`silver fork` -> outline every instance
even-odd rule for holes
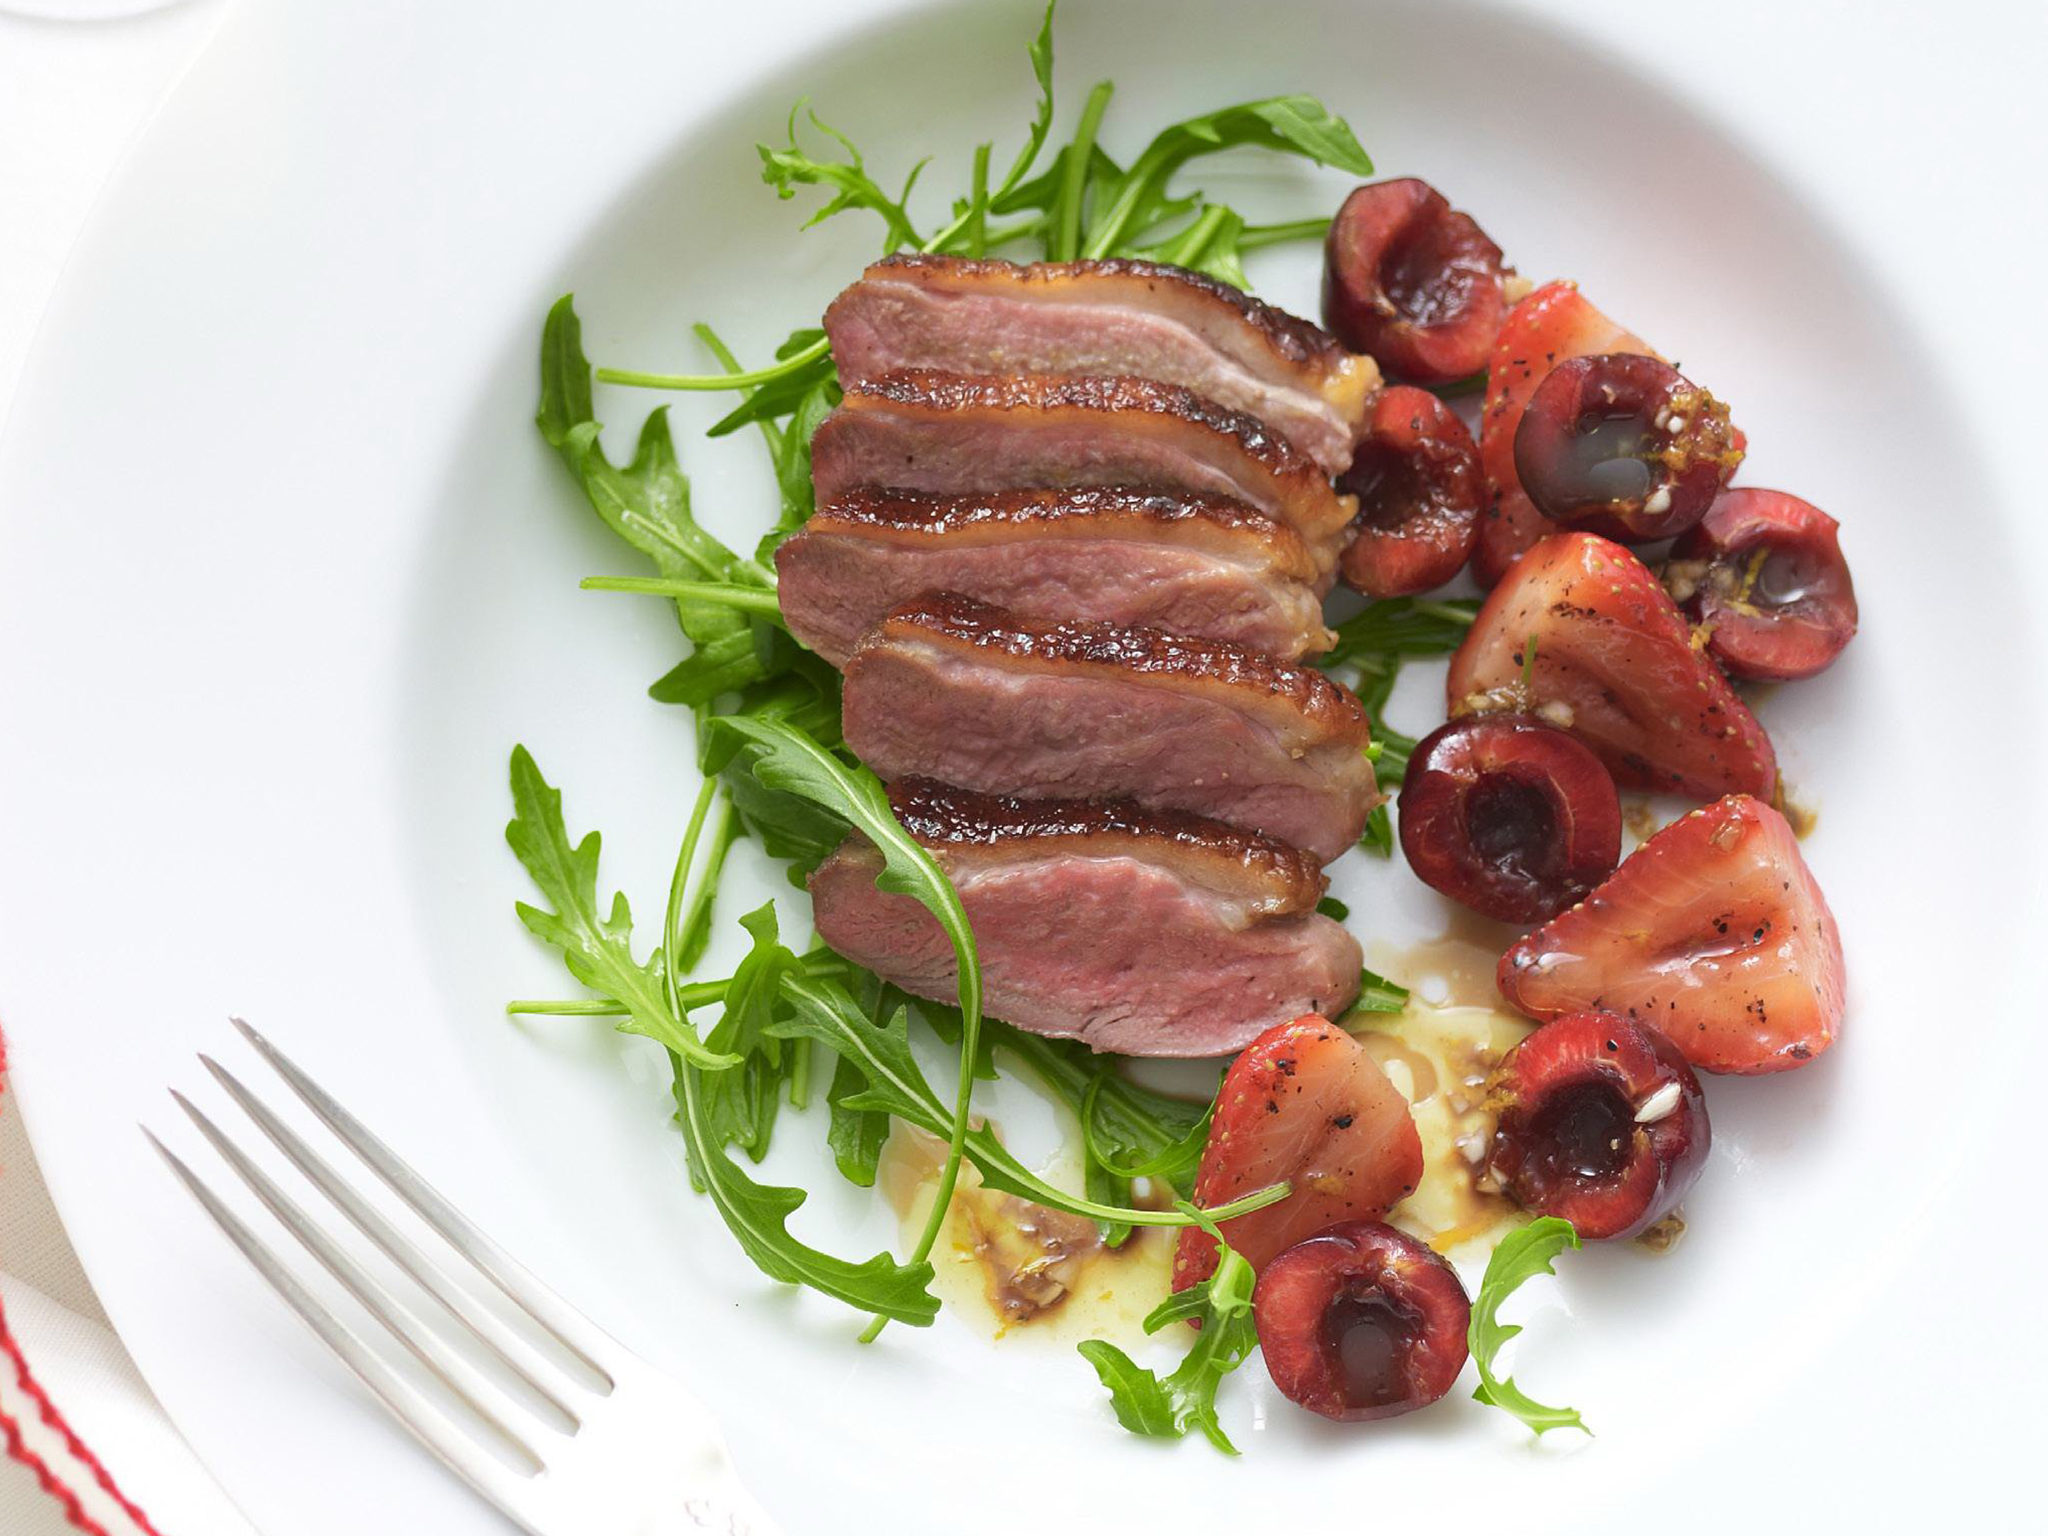
[[[729,1536],[774,1536],[776,1528],[739,1482],[718,1426],[705,1405],[570,1307],[439,1195],[391,1150],[252,1027],[236,1018],[231,1022],[317,1116],[418,1216],[566,1352],[566,1359],[533,1342],[453,1283],[426,1253],[373,1207],[237,1078],[204,1053],[199,1058],[232,1099],[327,1199],[523,1386],[509,1391],[450,1349],[419,1311],[404,1305],[279,1188],[209,1117],[174,1089],[173,1097],[223,1159],[314,1258],[452,1394],[466,1412],[452,1410],[398,1372],[307,1288],[181,1159],[144,1126],[144,1133],[199,1203],[272,1287],[427,1449],[531,1536],[671,1536],[710,1531]]]

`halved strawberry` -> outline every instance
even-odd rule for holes
[[[1616,352],[1659,356],[1642,338],[1616,324],[1581,296],[1575,283],[1558,280],[1526,295],[1507,315],[1490,361],[1480,423],[1479,452],[1487,489],[1470,567],[1481,586],[1492,587],[1516,558],[1557,527],[1534,506],[1521,487],[1515,464],[1516,434],[1530,398],[1555,364],[1570,358]],[[1739,429],[1731,429],[1731,447],[1739,453],[1747,442]]]
[[[1291,1245],[1341,1220],[1375,1220],[1415,1189],[1423,1170],[1421,1142],[1407,1103],[1371,1055],[1343,1029],[1312,1013],[1263,1032],[1236,1058],[1224,1079],[1194,1187],[1194,1202],[1206,1206],[1224,1203],[1286,1179],[1294,1186],[1289,1198],[1220,1226],[1226,1238],[1257,1270]],[[1217,1256],[1216,1242],[1199,1229],[1186,1227],[1180,1234],[1174,1262],[1174,1289],[1184,1289],[1213,1273]]]
[[[1827,1049],[1840,1029],[1846,974],[1838,927],[1783,815],[1749,795],[1732,795],[1680,819],[1652,836],[1591,896],[1511,946],[1499,964],[1498,986],[1511,1005],[1540,1020],[1596,1008],[1656,1025],[1696,1067],[1715,1072],[1754,1074],[1797,1068]]]
[[[1596,750],[1620,786],[1710,796],[1743,791],[1769,799],[1776,789],[1776,758],[1764,729],[1714,665],[1692,645],[1690,628],[1664,588],[1632,552],[1589,533],[1559,533],[1531,547],[1489,596],[1452,661],[1446,689],[1452,717],[1494,707],[1522,708],[1568,728]],[[1536,646],[1526,695],[1521,688],[1527,646]]]

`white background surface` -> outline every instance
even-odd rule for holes
[[[216,26],[226,0],[193,0],[167,14],[83,25],[32,19],[0,10],[0,209],[6,210],[0,242],[0,421],[61,264],[110,168]],[[87,1443],[114,1469],[124,1491],[170,1536],[226,1536],[246,1526],[185,1448],[114,1336],[61,1230],[9,1097],[0,1092],[0,1285],[10,1325],[43,1385]],[[0,1457],[0,1531],[9,1536],[61,1536],[73,1530],[24,1466]]]
[[[2040,94],[2031,79],[2041,54],[2041,17],[2036,7],[1731,6],[1718,9],[1711,25],[1676,28],[1668,18],[1600,22],[1610,28],[1655,26],[1656,36],[1614,36],[1663,80],[1688,82],[1713,108],[1736,141],[1765,149],[1824,227],[1857,230],[1854,247],[1878,284],[1894,296],[1910,296],[1926,329],[1942,341],[1923,386],[1938,398],[1963,401],[1972,430],[1965,439],[1927,442],[1922,456],[1958,453],[1957,484],[1979,474],[2017,506],[2027,490],[2026,463],[2010,449],[2037,438],[2031,369],[2040,335],[2029,291],[2042,230],[2033,149],[2040,143]],[[2015,1015],[2032,997],[1995,976],[1982,981],[1988,1006],[1972,1007],[1969,978],[1953,972],[1949,955],[1922,956],[1908,974],[1925,996],[1887,998],[1881,1015],[1894,1027],[1889,1048],[1928,1051],[1957,1081],[1945,1081],[1938,1070],[1927,1091],[1940,1095],[1943,1126],[1952,1129],[1927,1151],[1941,1178],[1916,1186],[1927,1203],[1891,1227],[1878,1251],[1856,1244],[1858,1233],[1831,1231],[1829,1210],[1814,1210],[1797,1264],[1826,1267],[1833,1253],[1858,1253],[1854,1269],[1832,1276],[1831,1304],[1869,1322],[1855,1338],[1835,1337],[1834,1317],[1809,1313],[1757,1320],[1781,1343],[1746,1380],[1725,1382],[1716,1428],[1738,1436],[1749,1455],[1712,1477],[1688,1460],[1682,1507],[1666,1486],[1658,1498],[1658,1517],[1678,1531],[1737,1512],[1756,1524],[1757,1500],[1788,1527],[1798,1518],[1894,1515],[1923,1504],[1957,1511],[2001,1491],[1997,1471],[2026,1465],[2032,1397],[2024,1390],[2039,1365],[2039,1330],[2028,1325],[2017,1285],[2039,1248],[2039,1223],[2015,1211],[2003,1139],[2013,1137],[2017,1085],[1971,1049],[1972,1041],[2016,1039]],[[299,1379],[328,1395],[308,1398],[304,1420],[333,1430],[389,1474],[365,1488],[358,1482],[355,1508],[387,1512],[433,1509],[437,1529],[469,1530],[466,1511],[407,1452],[354,1424],[361,1408],[250,1285],[223,1290],[230,1316],[241,1319],[248,1353],[233,1379],[210,1381],[176,1360],[163,1332],[164,1319],[219,1310],[213,1286],[233,1287],[231,1261],[189,1226],[153,1225],[149,1234],[177,1261],[148,1300],[131,1296],[126,1310],[156,1338],[145,1354],[178,1410],[213,1429],[211,1444],[233,1426],[250,1433],[246,1398],[260,1374],[264,1399]],[[512,135],[566,114],[616,125],[625,136],[612,148],[628,167],[640,164],[651,150],[632,131],[661,121],[629,92],[620,98],[607,74],[608,50],[639,30],[659,35],[673,60],[676,92],[719,92],[747,75],[745,60],[776,45],[741,21],[707,18],[695,32],[615,17],[576,44],[561,41],[560,72],[520,102],[493,101],[486,90],[462,98]],[[1870,826],[1897,861],[1860,866],[1877,883],[1887,868],[1909,872],[1929,842],[1985,837],[1985,792],[1975,803],[1903,797],[1940,791],[1961,776],[1974,787],[1993,783],[1980,759],[2016,739],[2037,689],[2016,701],[2015,719],[1944,716],[1937,688],[1900,703],[1895,737],[1854,770],[1899,779],[1903,802],[1898,822]],[[87,1138],[62,1122],[74,1099],[101,1078],[69,1067],[51,1077],[50,1110],[30,1095],[37,1134],[61,1147],[65,1164],[78,1171],[60,1192],[89,1258],[113,1271],[127,1264],[109,1216],[110,1193],[94,1188],[94,1166],[107,1178],[142,1177],[126,1149],[94,1164]],[[395,1006],[348,975],[333,977],[334,997],[306,996],[282,956],[273,974],[250,959],[234,999],[272,1002],[294,1014],[307,1034],[281,1038],[325,1041],[324,1070],[356,1020]],[[286,380],[309,391],[353,367],[366,368],[374,355],[344,347],[313,361],[277,355],[289,345],[289,306],[264,311],[274,328],[248,339],[245,376],[252,394],[242,427],[291,427],[287,404],[255,398]],[[365,1065],[326,1074],[391,1124],[422,1124],[441,1113],[492,1123],[467,1081],[394,1079]],[[599,212],[602,199],[575,184],[576,158],[534,136],[530,186],[505,181],[499,208],[469,211],[501,220],[497,232],[508,241],[544,223],[551,196],[560,209]],[[514,1224],[515,1230],[547,1230],[547,1198],[526,1210],[524,1196],[477,1169],[451,1174],[429,1165],[494,1225]],[[315,70],[273,17],[238,34],[234,59],[222,60],[222,86],[265,76],[273,66]],[[150,437],[151,400],[123,400],[119,379],[108,380],[111,452],[154,451],[176,460],[185,445]],[[297,159],[264,168],[282,180],[331,179],[338,197],[351,187],[357,158],[347,143],[297,142]],[[1907,878],[1891,896],[1900,916],[1883,937],[1887,946],[1911,944],[1915,914],[1930,907],[1967,901],[1968,891],[1918,888]],[[401,414],[381,419],[357,400],[353,426],[380,425],[388,435],[348,440],[344,454],[377,455],[420,451],[408,436],[418,422]],[[251,130],[234,114],[262,97],[222,95],[211,120],[197,108],[198,136],[187,142],[231,152],[236,134]],[[1953,644],[1972,611],[1956,592],[1924,593],[1928,644]],[[525,345],[501,363],[510,378],[485,385],[491,407],[526,409],[530,362]],[[258,592],[251,635],[265,623],[286,625],[329,594]],[[27,1032],[15,1026],[25,1077],[34,1082],[39,1048],[56,1057],[48,1006],[56,994],[39,988],[36,999],[47,1006]],[[136,1076],[157,1093],[185,1046],[137,1034],[130,1041],[146,1058]],[[564,1253],[565,1284],[580,1298],[611,1291],[602,1255]],[[1150,1448],[1125,1449],[1123,1464],[1162,1467],[1162,1499],[1185,1478],[1207,1485],[1212,1468],[1185,1457],[1137,1462]],[[1024,24],[1014,10],[990,27],[984,48],[1019,72]],[[623,1194],[585,1172],[563,1172],[562,1188],[581,1187],[594,1207],[633,1220]],[[893,1368],[886,1356],[847,1376],[847,1410],[888,1388]],[[333,689],[333,707],[341,719],[360,704],[348,673],[274,680],[279,689],[320,685]],[[485,81],[522,50],[496,47],[487,27],[462,57]],[[1943,508],[1930,497],[1927,527],[1975,533],[1984,525],[1983,507]],[[1846,441],[1860,432],[1895,442],[1919,423],[1903,408],[1891,419],[1851,424]],[[843,1329],[825,1330],[810,1357],[822,1378],[842,1369]],[[1573,146],[1597,168],[1603,133],[1627,135],[1628,124],[1605,124],[1587,102],[1587,138]],[[194,291],[192,302],[216,305],[224,324],[250,320],[253,294],[246,299]],[[1719,1347],[1744,1360],[1757,1358],[1749,1338],[1701,1341],[1673,1337],[1669,1347],[1678,1352]],[[351,564],[351,550],[338,544],[323,575],[334,581],[375,580],[376,573]],[[1067,53],[1064,100],[1069,113],[1092,77],[1086,59]],[[501,579],[507,568],[494,552],[467,571],[459,563],[435,567],[443,575]],[[951,1434],[922,1424],[903,1441],[904,1476],[921,1474],[920,1436]],[[1940,1485],[1903,1472],[1898,1481],[1865,1476],[1866,1466],[1942,1467]],[[632,1320],[644,1338],[662,1307],[648,1302],[644,1314],[614,1293],[614,1318]],[[377,357],[409,368],[444,366],[429,350],[399,348]],[[448,91],[452,101],[457,85],[400,70],[391,88]],[[495,885],[478,890],[478,925],[505,923]],[[278,849],[262,870],[287,890],[297,849]],[[420,237],[454,245],[477,231],[440,226],[430,216]],[[2038,875],[2028,881],[2029,900],[2007,909],[2016,924],[2038,918]],[[496,23],[509,30],[544,26],[542,13],[505,10]],[[428,54],[449,40],[423,24],[405,40]],[[269,753],[279,749],[255,729],[232,738],[240,750]],[[214,894],[224,918],[249,922],[235,892]],[[591,722],[637,691],[637,685],[588,704]],[[189,573],[195,598],[214,592],[213,575],[196,562]],[[469,169],[458,160],[419,168],[429,183]],[[294,1510],[286,1486],[259,1489],[270,1509]],[[1889,611],[1903,627],[1923,617],[1916,603],[1900,601]],[[1547,7],[1585,19],[1616,15],[1609,7]],[[608,185],[604,159],[586,160],[581,170],[595,185]],[[404,382],[357,374],[359,390],[398,389]],[[956,1456],[990,1449],[986,1440],[962,1431]],[[375,867],[375,850],[357,850],[375,881],[405,882]],[[566,605],[546,617],[588,623],[588,608]],[[1982,1101],[1979,1117],[1958,1117],[1956,1094]],[[1803,1341],[1827,1350],[1827,1370],[1812,1370]],[[341,266],[308,275],[343,285],[356,274]],[[602,801],[604,786],[578,791],[589,775],[572,783],[572,816],[579,794]],[[1906,524],[1887,529],[1887,537],[1910,540],[1923,530]],[[422,270],[451,281],[458,274],[441,272],[424,246]],[[775,1443],[764,1427],[744,1426],[759,1448]],[[2018,671],[2024,658],[1994,656],[1986,664]],[[678,262],[674,251],[647,251],[648,264]],[[106,1062],[105,1092],[127,1092]],[[1788,1263],[1782,1253],[1757,1252],[1756,1264]],[[237,1475],[253,1488],[254,1469],[243,1455]],[[619,311],[630,307],[623,291],[604,295]],[[2028,851],[2017,832],[2000,852]],[[476,986],[497,991],[497,976],[471,978]],[[210,1044],[219,1043],[195,1021],[190,1034]],[[1781,1453],[1767,1464],[1755,1448],[1773,1445]],[[149,849],[138,849],[138,878],[148,869]],[[190,622],[204,624],[212,612],[202,604]],[[1768,271],[1743,276],[1768,289]],[[309,1512],[307,1530],[330,1528]],[[585,542],[575,557],[600,560]],[[245,494],[276,494],[276,481]],[[236,445],[224,439],[220,453],[229,461]],[[1713,337],[1690,340],[1692,348],[1714,346]],[[301,764],[280,757],[279,767],[300,772]],[[729,1277],[722,1260],[711,1260],[713,1273]],[[74,881],[63,886],[73,896],[87,889]],[[496,935],[476,941],[492,954]],[[194,526],[203,547],[207,530]]]

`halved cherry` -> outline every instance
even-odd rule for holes
[[[1323,309],[1325,324],[1349,347],[1372,354],[1389,375],[1419,383],[1444,383],[1470,375],[1485,365],[1507,308],[1501,251],[1468,215],[1452,209],[1442,194],[1420,179],[1405,178],[1362,186],[1350,194],[1333,220],[1326,245]]]
[[[1493,1098],[1499,1113],[1490,1159],[1491,1170],[1509,1196],[1531,1212],[1565,1218],[1587,1239],[1624,1238],[1640,1233],[1672,1210],[1697,1179],[1709,1150],[1710,1132],[1703,1092],[1691,1068],[1673,1043],[1653,1027],[1605,1012],[1579,1012],[1539,1027],[1504,1058],[1495,1072]]]
[[[1652,349],[1638,336],[1617,325],[1580,294],[1575,283],[1558,280],[1533,291],[1511,308],[1487,365],[1487,385],[1480,425],[1480,450],[1488,497],[1472,559],[1472,573],[1481,586],[1493,586],[1517,557],[1554,529],[1524,492],[1514,467],[1515,444],[1524,410],[1538,386],[1558,362],[1577,356],[1627,352],[1650,354]]]
[[[1312,1411],[1338,1421],[1376,1420],[1410,1412],[1444,1396],[1467,1361],[1470,1303],[1454,1269],[1427,1246],[1381,1222],[1347,1221],[1332,1226],[1277,1255],[1261,1272],[1253,1296],[1254,1318],[1268,1372],[1283,1396]]]
[[[1858,611],[1849,571],[1838,544],[1838,522],[1812,504],[1783,492],[1744,488],[1722,492],[1700,523],[1675,546],[1664,572],[1667,589],[1707,631],[1707,650],[1732,676],[1762,680],[1792,680],[1811,676],[1828,667],[1857,631]]]
[[[1531,395],[1516,432],[1514,462],[1520,485],[1539,511],[1553,520],[1632,544],[1675,536],[1699,521],[1742,459],[1725,406],[1659,358],[1621,351],[1559,361]]]
[[[1350,468],[1337,482],[1339,490],[1358,496],[1360,509],[1353,540],[1341,559],[1343,575],[1351,586],[1373,598],[1428,592],[1455,577],[1470,552],[1481,495],[1481,480],[1476,445],[1462,421],[1436,396],[1423,389],[1397,385],[1382,390],[1374,402]]]
[[[1417,876],[1440,892],[1489,917],[1525,924],[1545,920],[1579,899],[1612,872],[1620,857],[1622,821],[1618,794],[1609,772],[1590,748],[1562,729],[1525,714],[1496,714],[1452,720],[1419,743],[1410,757],[1398,802],[1400,839],[1406,858]]]

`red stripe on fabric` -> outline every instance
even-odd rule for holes
[[[0,1406],[0,1441],[9,1457],[29,1468],[44,1492],[60,1504],[69,1523],[92,1536],[110,1536],[86,1511],[74,1491],[57,1477],[40,1455],[27,1445],[17,1421]],[[25,1385],[29,1379],[26,1366],[5,1325],[4,1306],[0,1306],[0,1341],[16,1363],[18,1380]]]
[[[67,1423],[34,1376],[7,1324],[4,1303],[0,1300],[0,1349],[13,1364],[18,1387],[36,1405],[41,1421],[60,1436],[70,1456],[90,1471],[96,1483],[147,1536],[162,1536],[143,1511],[122,1493],[110,1473]],[[70,1523],[90,1536],[110,1536],[85,1510],[75,1492],[58,1478],[39,1454],[26,1444],[17,1421],[0,1406],[0,1432],[7,1455],[31,1469],[44,1491],[61,1504]],[[0,1030],[0,1094],[4,1094],[7,1047],[4,1030]]]

